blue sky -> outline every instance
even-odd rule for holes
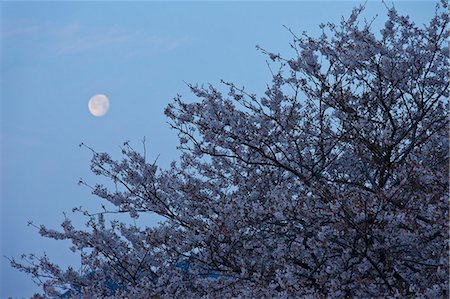
[[[148,158],[159,156],[159,165],[165,167],[178,156],[175,148],[177,144],[176,133],[170,130],[163,112],[164,108],[178,92],[187,100],[194,100],[184,82],[218,84],[220,80],[231,81],[257,94],[263,94],[265,85],[270,79],[265,56],[254,48],[258,44],[266,49],[290,55],[289,43],[291,38],[284,25],[299,33],[305,30],[313,35],[318,35],[320,22],[337,22],[342,15],[348,16],[352,8],[362,2],[299,2],[1,2],[1,9],[1,214],[1,256],[18,256],[22,253],[47,253],[54,260],[64,265],[77,265],[79,259],[68,250],[68,243],[42,239],[35,229],[26,225],[27,220],[57,228],[63,219],[62,211],[67,211],[70,217],[72,207],[83,206],[98,210],[100,203],[87,189],[76,185],[80,177],[91,183],[99,182],[89,171],[90,152],[77,146],[83,142],[99,151],[107,151],[120,159],[120,145],[127,139],[137,148],[141,147],[141,140],[146,137]],[[15,297],[29,297],[38,290],[27,276],[9,267],[7,260],[1,257],[0,298]],[[398,10],[408,14],[419,24],[426,22],[432,15],[435,2],[431,1],[394,2]],[[98,93],[106,94],[111,101],[110,111],[103,117],[97,118],[89,114],[87,104],[90,97]],[[380,1],[368,2],[365,14],[369,19],[379,13],[375,26],[384,23],[386,8]]]

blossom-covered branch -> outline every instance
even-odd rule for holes
[[[78,272],[70,268],[64,270],[49,261],[48,257],[25,256],[22,261],[11,259],[12,266],[30,274],[49,296],[128,298],[349,298],[448,297],[448,174],[449,152],[448,127],[449,68],[448,53],[448,4],[443,1],[428,25],[421,27],[392,8],[387,8],[387,19],[380,33],[374,33],[371,22],[359,22],[363,7],[355,8],[350,16],[339,24],[321,24],[322,34],[318,37],[292,35],[295,57],[290,58],[259,48],[279,67],[263,96],[257,96],[232,83],[224,82],[222,87],[189,85],[197,101],[185,101],[178,95],[165,111],[172,128],[178,133],[181,158],[167,169],[160,169],[125,142],[123,149],[123,160],[117,162],[107,154],[93,151],[92,172],[111,180],[111,186],[82,184],[92,188],[92,193],[109,202],[100,213],[80,210],[88,219],[87,230],[76,229],[68,218],[63,222],[61,232],[39,226],[40,234],[49,238],[71,240],[72,250],[81,254],[81,267]],[[145,214],[160,215],[163,220],[157,226],[149,227],[106,220],[118,213],[129,214],[131,221]]]

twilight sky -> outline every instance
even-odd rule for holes
[[[270,78],[264,55],[254,48],[258,44],[266,49],[288,55],[292,54],[289,47],[290,35],[283,25],[300,34],[304,31],[317,36],[320,22],[337,22],[342,15],[348,16],[352,8],[362,2],[321,2],[100,2],[1,2],[1,122],[0,273],[0,298],[14,298],[29,297],[38,289],[27,276],[11,268],[3,256],[18,257],[23,253],[47,254],[55,261],[63,265],[77,265],[78,259],[68,248],[69,242],[58,242],[41,238],[35,228],[26,225],[28,220],[55,228],[64,220],[63,211],[71,217],[73,207],[82,206],[98,211],[101,203],[87,188],[76,185],[80,177],[92,184],[100,181],[89,172],[90,152],[77,146],[82,142],[100,151],[106,151],[120,159],[120,145],[127,139],[139,150],[143,137],[147,139],[147,155],[150,160],[159,156],[159,165],[164,167],[177,158],[175,132],[170,130],[163,112],[164,108],[178,92],[187,100],[194,100],[184,82],[218,84],[220,80],[231,81],[253,93],[262,94],[266,83]],[[407,13],[418,25],[427,22],[433,14],[435,1],[395,1],[395,5],[401,13]],[[87,106],[90,97],[98,93],[106,94],[112,103],[106,116],[97,118],[89,114]],[[373,25],[378,28],[384,23],[386,8],[380,1],[369,1],[364,15],[369,19],[379,14]],[[84,219],[75,214],[75,223],[82,225]]]

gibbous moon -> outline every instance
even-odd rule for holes
[[[88,108],[91,114],[97,117],[98,117],[102,116],[106,114],[109,108],[109,101],[108,97],[102,94],[97,94],[90,98],[90,99],[88,103]]]

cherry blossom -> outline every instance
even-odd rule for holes
[[[102,212],[94,212],[76,208],[87,220],[87,229],[76,228],[67,217],[59,230],[36,226],[43,237],[72,241],[72,250],[81,254],[81,269],[61,268],[45,256],[25,255],[20,259],[11,259],[12,266],[31,275],[49,297],[70,298],[400,298],[448,298],[448,167],[449,161],[448,112],[449,80],[447,3],[442,1],[428,25],[419,28],[409,17],[400,15],[394,8],[388,8],[386,22],[380,32],[374,32],[371,23],[361,21],[362,7],[354,9],[349,18],[338,24],[323,24],[320,37],[292,34],[295,57],[287,58],[259,47],[279,68],[263,96],[257,96],[230,82],[224,82],[221,87],[189,85],[196,100],[187,101],[178,95],[165,111],[172,127],[178,133],[181,158],[167,169],[161,169],[126,142],[123,146],[121,161],[82,145],[93,152],[91,168],[94,173],[110,180],[110,185],[92,185],[79,181],[105,202]],[[136,225],[132,220],[156,214],[164,220],[154,227]],[[113,217],[118,214],[129,215],[130,221],[121,222]]]

